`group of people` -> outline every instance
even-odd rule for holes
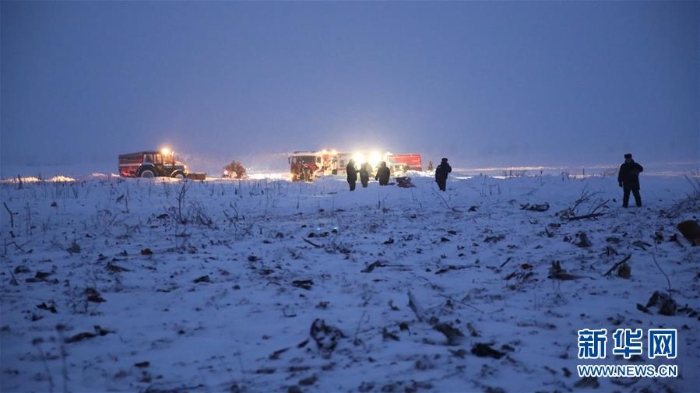
[[[347,181],[348,182],[350,191],[355,191],[358,174],[363,188],[368,187],[369,179],[372,172],[372,166],[366,162],[361,165],[358,171],[354,159],[350,159],[346,167]],[[378,181],[380,186],[384,186],[389,184],[390,170],[385,161],[380,162],[374,179]]]
[[[642,204],[640,192],[639,174],[643,171],[643,167],[632,159],[632,154],[628,153],[624,155],[625,161],[619,168],[618,177],[619,186],[623,189],[623,194],[622,207],[627,208],[629,203],[630,193],[634,197],[636,206],[641,208]],[[359,174],[362,187],[367,187],[372,169],[370,163],[363,163],[358,171],[355,166],[355,161],[351,159],[346,167],[347,175],[347,182],[349,183],[350,191],[354,190],[358,175]],[[446,191],[446,184],[448,176],[452,169],[447,158],[442,158],[441,162],[435,169],[435,181],[442,192]],[[387,166],[385,161],[381,161],[374,179],[379,181],[380,186],[388,185],[390,176],[390,170]],[[427,167],[432,171],[432,160]]]
[[[356,183],[359,175],[362,186],[364,188],[368,187],[369,178],[372,172],[372,166],[366,162],[361,165],[359,171],[356,167],[356,163],[354,159],[350,159],[346,167],[347,180],[350,191],[354,191],[356,187]],[[448,175],[452,170],[447,158],[442,158],[441,164],[435,169],[435,179],[440,190],[445,192]],[[390,170],[385,161],[381,161],[374,178],[378,181],[380,186],[385,186],[389,184],[390,174]]]

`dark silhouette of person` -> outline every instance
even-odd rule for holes
[[[446,191],[446,181],[450,172],[451,174],[452,169],[448,162],[448,158],[442,158],[441,163],[437,167],[435,171],[435,179],[441,191]]]
[[[380,163],[375,176],[375,180],[378,180],[380,186],[384,186],[388,185],[390,176],[390,170],[385,161],[380,162]]]
[[[359,173],[360,175],[360,180],[363,188],[369,187],[368,186],[369,178],[370,174],[372,171],[371,165],[367,162],[366,162],[361,165]]]
[[[346,167],[347,179],[347,183],[348,181],[350,191],[354,191],[355,187],[356,187],[357,175],[357,170],[355,167],[355,161],[352,159],[350,159]]]
[[[434,169],[432,160],[430,161],[429,162],[427,167],[427,171],[433,171],[433,169]]]
[[[628,153],[624,155],[625,161],[620,167],[618,177],[619,186],[623,188],[623,207],[627,209],[630,195],[630,191],[633,194],[637,208],[642,206],[640,191],[639,174],[643,171],[643,167],[632,159],[632,154]]]

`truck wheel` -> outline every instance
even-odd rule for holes
[[[148,169],[143,171],[142,170],[140,177],[145,178],[151,178],[155,177],[155,174],[152,170]]]
[[[172,175],[173,178],[182,179],[186,178],[185,177],[183,173],[181,172],[177,172]]]

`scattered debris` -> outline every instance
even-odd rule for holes
[[[305,238],[302,238],[302,240],[311,245],[317,248],[321,248],[324,246],[315,243]]]
[[[292,286],[308,290],[312,289],[313,281],[309,279],[310,280],[295,280],[292,282]]]
[[[479,357],[489,357],[499,359],[505,355],[505,352],[501,352],[492,348],[490,344],[482,343],[475,343],[471,349],[471,353]]]
[[[697,221],[691,220],[687,220],[680,223],[676,226],[683,236],[686,239],[693,245],[700,245],[700,226]]]
[[[658,307],[658,313],[662,315],[672,316],[676,314],[678,308],[677,304],[669,294],[663,292],[655,291],[650,298],[646,305],[647,310],[651,307]]]
[[[631,268],[627,263],[623,263],[618,267],[617,271],[617,275],[622,278],[626,279],[630,279],[631,277]]]
[[[590,388],[597,389],[600,385],[596,377],[583,377],[576,382],[574,383],[574,387],[579,388]]]
[[[199,277],[192,281],[195,283],[210,283],[211,281],[210,277],[208,275],[204,275],[204,276]]]
[[[436,271],[435,274],[443,274],[449,271],[454,270],[459,270],[466,269],[470,266],[460,265],[449,265]]]
[[[400,341],[399,337],[395,334],[390,332],[384,327],[382,330],[382,337],[384,341],[391,340],[396,341]]]
[[[549,210],[550,206],[548,203],[538,204],[531,205],[526,203],[527,204],[521,204],[520,207],[521,210],[526,210],[530,211],[543,212]]]
[[[591,278],[589,277],[580,275],[576,275],[568,273],[563,269],[558,261],[553,261],[551,266],[549,272],[548,278],[562,280],[562,281],[573,280],[585,278]]]
[[[100,294],[96,289],[89,287],[84,290],[84,293],[87,297],[87,301],[97,303],[106,302],[106,300],[102,298]]]
[[[447,344],[451,346],[460,344],[464,335],[460,330],[454,327],[448,323],[434,323],[433,328],[443,334],[444,334],[447,339]]]
[[[121,272],[127,272],[131,270],[119,266],[109,262],[106,266],[106,268],[108,271],[116,273]]]
[[[576,234],[577,239],[579,240],[575,243],[578,247],[587,248],[585,247],[590,247],[592,244],[586,233],[581,231]]]
[[[498,235],[485,237],[484,242],[489,243],[495,243],[504,239],[505,239],[505,235],[504,234],[500,234]]]
[[[95,333],[87,332],[83,332],[64,339],[64,343],[72,343],[99,336],[104,336],[110,333],[114,333],[114,332],[103,328],[98,325],[94,326]]]
[[[57,313],[57,311],[55,305],[52,300],[48,305],[44,302],[40,303],[42,304],[37,305],[37,308],[40,309],[49,311],[52,313]]]
[[[629,254],[622,260],[614,264],[604,275],[605,276],[607,276],[616,269],[619,269],[619,265],[620,267],[623,263],[624,264],[631,259],[632,254]]]
[[[364,268],[361,272],[363,273],[367,273],[372,272],[375,268],[380,267],[384,267],[388,266],[388,264],[384,262],[378,261],[376,261],[372,263]]]
[[[317,348],[323,352],[327,357],[336,347],[340,338],[348,338],[340,329],[329,325],[326,325],[324,319],[315,319],[310,328],[310,336],[317,343]]]
[[[73,241],[71,245],[67,250],[71,255],[74,254],[78,254],[81,252],[81,248],[79,244],[76,243],[78,242]]]

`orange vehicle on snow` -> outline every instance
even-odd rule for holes
[[[203,173],[189,173],[185,164],[175,160],[174,152],[164,149],[160,151],[152,150],[118,155],[119,173],[121,177],[141,177],[146,178],[161,177],[184,178],[199,180],[203,180],[207,176]]]
[[[335,151],[324,150],[320,151],[296,151],[289,156],[288,160],[290,167],[291,181],[303,181],[310,182],[317,177],[327,175],[336,174],[337,170],[337,154]]]

